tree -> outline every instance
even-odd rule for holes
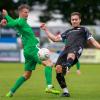
[[[2,10],[2,8],[6,8],[11,15],[14,16],[16,15],[16,12],[15,12],[17,8],[20,4],[25,3],[30,4],[28,5],[32,6],[36,3],[34,2],[40,2],[38,3],[47,5],[47,8],[42,12],[44,13],[40,16],[40,20],[45,22],[51,19],[52,19],[51,13],[55,11],[55,10],[59,10],[59,11],[63,16],[62,20],[65,22],[69,22],[70,18],[70,14],[75,11],[77,11],[81,13],[82,15],[82,24],[87,25],[85,24],[90,24],[94,25],[97,23],[94,21],[99,20],[100,20],[100,0],[16,0],[19,2],[15,3],[14,0],[0,0],[0,10]]]
[[[100,0],[48,0],[47,6],[48,5],[46,10],[45,10],[43,18],[45,17],[49,17],[48,19],[52,19],[50,18],[49,13],[54,11],[55,9],[59,9],[61,13],[62,14],[64,15],[63,20],[63,21],[68,22],[70,19],[70,14],[75,11],[77,11],[81,13],[82,15],[82,24],[87,25],[85,24],[90,24],[94,25],[96,24],[95,21],[96,19],[100,20]],[[48,12],[48,14],[46,13],[45,12]],[[48,16],[46,16],[47,14]]]

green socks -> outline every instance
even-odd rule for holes
[[[11,91],[13,94],[25,81],[26,80],[24,76],[21,76],[16,82],[12,88]]]
[[[45,69],[45,73],[46,83],[47,85],[51,85],[52,83],[52,67],[50,66],[46,66]],[[16,92],[16,91],[25,81],[26,80],[24,76],[21,76],[16,82],[12,88],[11,89],[12,94],[13,93]]]
[[[80,68],[80,64],[79,60],[76,64],[77,70],[81,69]]]
[[[52,83],[52,67],[50,66],[46,66],[45,69],[45,75],[46,83],[47,85],[51,85]]]

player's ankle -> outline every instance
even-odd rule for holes
[[[53,85],[51,84],[46,87],[49,89],[53,88]]]

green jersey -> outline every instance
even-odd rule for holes
[[[22,43],[24,47],[25,49],[25,47],[36,46],[39,42],[35,36],[35,35],[31,27],[27,24],[26,19],[22,18],[17,18],[19,19],[14,20],[8,15],[6,16],[5,17],[8,22],[7,26],[14,27],[15,27],[21,37],[22,41]]]
[[[15,19],[13,19],[8,15],[6,16],[5,17],[7,21],[8,22],[6,26],[11,27],[17,28],[16,29],[18,32],[22,40],[22,42],[24,50],[25,64],[25,69],[26,71],[30,71],[35,69],[37,63],[41,63],[41,62],[38,55],[38,52],[39,48],[38,50],[37,45],[39,42],[35,36],[35,35],[31,27],[27,24],[26,19],[22,18],[18,18],[14,20]]]

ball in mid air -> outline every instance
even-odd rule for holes
[[[42,61],[46,60],[50,58],[50,51],[46,48],[42,48],[40,49],[39,49],[38,53],[40,58]]]

